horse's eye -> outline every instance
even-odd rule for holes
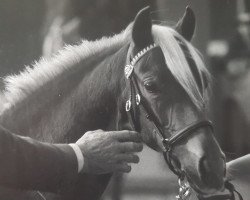
[[[155,92],[159,91],[159,89],[156,83],[152,82],[146,82],[144,83],[144,87],[145,87],[147,91],[151,92]]]

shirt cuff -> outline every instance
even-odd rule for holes
[[[77,144],[73,143],[68,144],[71,146],[74,151],[77,158],[78,166],[78,173],[82,171],[84,164],[84,158],[80,148]]]

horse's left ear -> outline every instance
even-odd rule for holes
[[[191,41],[192,38],[194,33],[196,20],[195,21],[195,16],[193,11],[189,6],[185,8],[187,9],[186,10],[183,16],[176,25],[175,30],[181,34],[186,40]]]
[[[140,50],[153,43],[152,32],[152,24],[150,16],[150,6],[146,7],[140,11],[139,12],[136,17],[134,21],[132,32],[132,38],[136,48],[138,48],[138,50]]]

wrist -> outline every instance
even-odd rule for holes
[[[75,153],[77,159],[78,173],[80,173],[83,169],[84,165],[85,161],[84,163],[84,157],[80,148],[78,145],[74,143],[70,143],[69,146],[71,146],[73,150]]]

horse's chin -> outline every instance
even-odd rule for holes
[[[196,187],[192,184],[190,184],[190,185],[195,193],[196,193],[196,195],[205,199],[218,193],[219,193],[223,191],[218,191],[214,189],[207,189],[209,188],[205,189],[201,189],[197,187]]]
[[[200,200],[213,199],[225,199],[225,197],[224,198],[221,196],[225,195],[224,196],[228,196],[232,195],[230,193],[230,191],[224,190],[223,191],[215,192],[217,193],[210,194],[196,195],[198,196]]]
[[[191,182],[193,181],[189,181],[189,184],[192,189],[196,194],[198,196],[202,199],[205,199],[209,197],[213,196],[217,194],[223,193],[223,192],[225,189],[224,185],[221,189],[217,190],[219,189],[217,189],[206,187],[203,185],[204,186],[199,186],[194,183]]]
[[[228,190],[224,189],[222,191],[218,191],[210,193],[205,193],[199,192],[194,190],[196,194],[199,198],[199,199],[203,200],[202,199],[206,200],[204,199],[217,199],[221,197],[222,198],[221,196],[226,195],[230,195]]]

